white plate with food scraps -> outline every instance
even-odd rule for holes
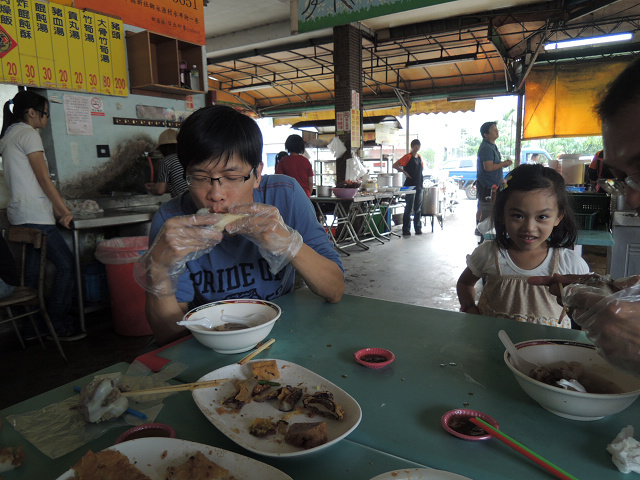
[[[301,401],[293,412],[279,412],[277,400],[272,400],[261,403],[253,401],[246,403],[239,412],[225,407],[222,403],[235,393],[234,383],[235,379],[244,380],[252,377],[251,362],[242,365],[232,364],[214,371],[202,377],[199,381],[203,381],[229,377],[229,382],[214,388],[197,389],[193,391],[194,400],[205,416],[226,436],[240,446],[254,453],[272,457],[292,457],[312,453],[334,444],[344,438],[357,427],[362,417],[362,411],[356,400],[339,387],[313,372],[296,364],[282,360],[274,360],[277,364],[281,378],[272,380],[284,386],[289,385],[305,389],[305,393],[311,394],[321,391],[328,391],[332,393],[335,401],[344,408],[344,419],[336,420],[317,415],[310,417],[308,411],[300,406]],[[326,422],[328,442],[306,450],[286,443],[283,435],[279,433],[265,437],[257,437],[249,433],[249,425],[257,418],[268,418],[276,424],[281,418],[290,424],[301,423]]]
[[[199,451],[211,461],[226,469],[236,478],[246,480],[293,480],[290,476],[271,466],[245,456],[207,445],[179,439],[171,438],[152,437],[132,440],[115,445],[106,449],[118,451],[128,457],[131,463],[135,465],[140,471],[154,480],[165,480],[168,467],[176,467],[183,463],[191,456]],[[76,478],[73,468],[60,476],[57,480],[70,480]]]
[[[371,480],[472,480],[469,478],[453,473],[440,470],[430,469],[419,468],[415,469],[403,469],[385,473],[372,478]]]

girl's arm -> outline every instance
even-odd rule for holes
[[[27,155],[32,169],[41,188],[52,203],[54,216],[60,224],[68,229],[73,218],[73,216],[65,204],[64,201],[50,178],[48,169],[42,151],[37,151]]]
[[[476,294],[475,285],[480,278],[475,276],[468,267],[467,267],[460,276],[456,285],[458,297],[461,305],[461,310],[466,313],[479,314],[481,313],[478,308],[475,302]]]

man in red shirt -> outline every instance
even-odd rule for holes
[[[304,139],[299,135],[289,135],[285,143],[285,148],[289,154],[278,162],[275,171],[276,174],[283,174],[296,179],[309,198],[313,189],[313,180],[314,172],[308,159],[301,154],[305,151]]]

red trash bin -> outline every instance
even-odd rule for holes
[[[107,276],[114,329],[118,334],[126,336],[138,336],[151,335],[152,331],[145,314],[145,292],[136,282],[133,275],[134,262],[148,249],[148,236],[138,237],[120,237],[102,241],[97,245],[95,256],[101,263],[105,264]]]

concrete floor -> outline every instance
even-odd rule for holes
[[[363,250],[356,246],[346,248],[350,255],[342,257],[346,274],[346,293],[356,295],[448,310],[458,310],[459,306],[455,289],[456,280],[466,266],[466,257],[477,245],[478,237],[474,236],[476,203],[461,195],[455,214],[445,216],[443,229],[436,223],[432,234],[429,222],[420,236],[394,237],[383,245],[373,241],[366,242],[370,250]],[[25,350],[21,348],[14,333],[10,331],[0,334],[0,409],[4,408],[118,362],[129,362],[142,353],[154,348],[152,337],[125,337],[117,335],[112,329],[110,311],[106,309],[86,315],[88,335],[84,340],[62,344],[70,362],[66,365],[51,342],[44,342],[47,348],[43,351],[36,341],[29,342]],[[395,226],[393,231],[401,234],[401,227]]]

